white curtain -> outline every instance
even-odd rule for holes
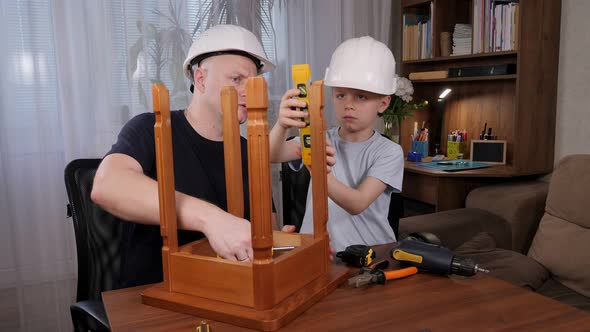
[[[325,69],[329,64],[333,52],[338,45],[346,39],[368,35],[388,45],[391,45],[392,7],[396,1],[386,0],[372,0],[368,1],[354,0],[324,0],[320,1],[304,0],[297,1],[286,1],[280,11],[275,12],[274,18],[277,35],[276,49],[279,66],[274,74],[278,83],[272,91],[273,97],[279,98],[285,90],[293,86],[291,79],[291,64],[304,63],[309,63],[312,71],[312,80],[320,80],[324,78]],[[336,125],[329,98],[330,90],[326,88],[325,93],[325,118],[327,128]]]
[[[278,65],[277,70],[268,76],[270,91],[269,123],[274,124],[279,100],[284,91],[292,86],[290,79],[290,64],[310,63],[314,80],[322,78],[331,54],[338,44],[347,38],[370,35],[391,45],[392,0],[323,0],[275,1],[272,18],[272,29],[265,29],[257,20],[262,17],[270,23],[270,17],[253,15],[251,11],[268,6],[269,0],[200,0],[15,0],[0,2],[0,151],[0,331],[71,331],[69,308],[75,297],[76,257],[73,230],[70,220],[65,218],[67,201],[63,179],[64,166],[73,159],[102,157],[109,149],[122,125],[135,114],[151,111],[151,81],[163,81],[170,90],[173,110],[184,108],[189,100],[188,83],[182,75],[180,64],[183,60],[199,16],[211,4],[233,3],[239,16],[236,22],[255,30],[263,40],[265,49]],[[329,127],[335,123],[327,98],[326,117]],[[273,186],[278,193],[278,173],[274,170]],[[280,208],[280,196],[275,195],[275,201]],[[204,25],[215,23],[200,19]]]

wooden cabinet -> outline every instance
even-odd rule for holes
[[[506,75],[448,78],[413,81],[415,100],[429,100],[428,109],[416,111],[413,117],[407,119],[401,124],[401,144],[406,154],[411,149],[410,135],[413,131],[414,121],[427,123],[431,133],[440,133],[430,137],[431,152],[435,141],[440,141],[441,152],[446,152],[447,134],[454,129],[465,129],[468,133],[467,147],[471,139],[478,139],[486,122],[498,139],[507,140],[506,166],[502,166],[502,176],[511,177],[546,174],[552,171],[554,160],[554,151],[561,1],[557,0],[519,0],[518,5],[518,47],[514,50],[442,57],[440,45],[441,32],[452,32],[455,24],[460,23],[474,25],[474,12],[475,0],[402,0],[402,38],[406,36],[404,25],[405,15],[416,13],[429,16],[432,57],[418,60],[401,60],[400,76],[408,77],[410,73],[417,72],[446,70],[450,68],[500,64],[516,64],[516,73]],[[492,168],[478,171],[473,180],[478,181],[483,177],[498,177],[498,171]],[[447,87],[453,90],[441,103],[438,97]],[[406,172],[416,172],[406,166]],[[421,172],[421,176],[428,176],[427,172]],[[491,1],[492,5],[501,1]],[[405,39],[401,45],[408,44]],[[465,157],[469,158],[468,150]]]

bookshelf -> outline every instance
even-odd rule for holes
[[[511,16],[518,21],[518,28],[508,40],[517,38],[516,49],[451,56],[441,56],[440,37],[442,32],[453,32],[453,27],[457,24],[477,25],[476,15],[474,9],[486,4],[486,0],[402,0],[402,47],[408,44],[403,38],[407,36],[404,32],[404,19],[408,13],[426,13],[432,23],[431,57],[422,59],[410,59],[403,57],[400,66],[400,76],[408,77],[409,73],[446,70],[450,68],[486,65],[516,64],[516,74],[417,80],[412,81],[414,88],[414,100],[429,100],[428,109],[415,111],[414,116],[403,121],[400,134],[402,147],[407,154],[411,147],[410,135],[413,130],[415,120],[419,123],[426,122],[431,133],[440,132],[440,137],[431,137],[430,150],[432,155],[435,141],[439,141],[442,152],[446,153],[447,134],[454,129],[465,129],[468,133],[467,147],[472,139],[477,139],[486,123],[499,138],[507,141],[507,164],[500,169],[484,169],[472,173],[475,178],[472,184],[486,177],[513,177],[547,174],[552,171],[554,159],[554,149],[561,4],[561,0],[518,0],[518,10]],[[438,101],[439,93],[448,88],[453,90],[442,103]],[[507,4],[506,0],[491,0],[491,6]],[[419,173],[406,166],[406,172]],[[481,27],[473,33],[483,33]],[[468,150],[464,157],[470,158]],[[430,174],[441,177],[445,174]],[[483,38],[480,43],[487,43]],[[420,172],[421,176],[428,175]]]
[[[516,79],[517,75],[510,74],[508,75],[504,75],[482,76],[460,77],[437,79],[424,79],[415,81],[414,84],[429,83],[434,83],[438,82],[440,83],[449,82],[472,81],[476,81],[499,80],[511,80]]]

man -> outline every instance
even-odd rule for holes
[[[193,241],[205,235],[218,255],[229,260],[240,261],[252,260],[251,232],[249,219],[249,207],[247,165],[247,146],[245,138],[240,140],[243,159],[245,220],[227,213],[223,149],[223,126],[220,99],[220,91],[224,86],[233,85],[238,91],[238,116],[241,124],[247,120],[245,101],[245,85],[247,78],[272,70],[275,66],[266,58],[261,44],[251,32],[240,27],[231,25],[217,25],[202,33],[192,45],[184,64],[184,71],[192,82],[193,97],[187,109],[171,112],[172,135],[177,214],[179,229],[179,245]],[[159,228],[159,213],[153,124],[155,120],[154,113],[143,113],[131,119],[120,132],[118,139],[100,165],[97,171],[92,192],[92,200],[117,217],[134,222],[124,222],[123,232],[120,288],[162,281],[161,249],[162,243]],[[283,231],[294,231],[287,227]]]

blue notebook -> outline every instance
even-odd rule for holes
[[[417,167],[422,167],[430,169],[440,170],[450,172],[481,168],[493,166],[494,165],[482,162],[464,160],[452,160],[448,161],[439,161],[419,163],[414,164]]]

